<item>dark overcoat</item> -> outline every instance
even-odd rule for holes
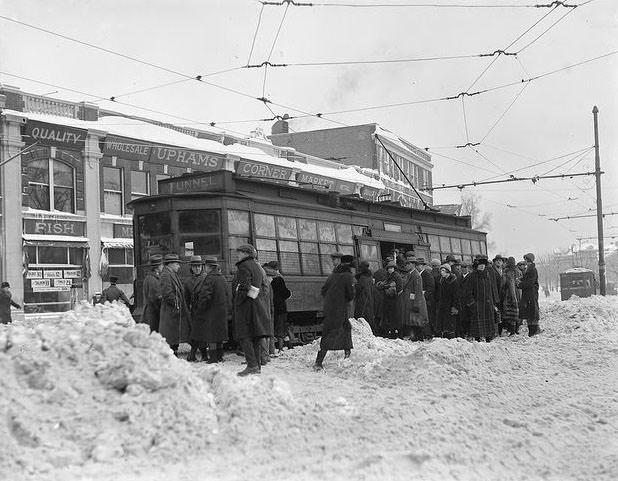
[[[194,309],[193,303],[194,301],[194,293],[196,290],[196,286],[201,285],[206,275],[203,271],[202,273],[198,274],[194,274],[192,273],[190,278],[186,279],[183,284],[185,296],[185,301],[191,313]]]
[[[375,327],[374,322],[374,284],[372,275],[370,270],[366,269],[367,270],[359,270],[355,276],[356,280],[354,306],[354,319],[364,318],[374,330]]]
[[[441,276],[436,291],[436,303],[437,307],[436,318],[435,332],[439,333],[445,332],[456,333],[456,326],[457,314],[452,314],[452,309],[460,310],[459,295],[459,288],[460,284],[455,274],[451,274],[445,278]]]
[[[143,296],[144,302],[143,321],[150,325],[151,329],[155,331],[159,331],[159,323],[162,297],[161,294],[159,275],[153,271],[148,271],[146,273],[143,285]]]
[[[407,326],[420,327],[424,327],[428,325],[429,321],[426,299],[423,292],[423,280],[421,274],[414,268],[408,273],[403,286],[403,291],[401,295],[402,313],[402,324]]]
[[[528,325],[534,325],[539,323],[539,316],[538,293],[539,288],[538,277],[538,273],[534,263],[529,263],[526,270],[523,275],[520,282],[521,292],[521,300],[519,312],[519,318],[527,320]]]
[[[106,301],[110,302],[117,301],[122,301],[125,305],[129,306],[130,304],[129,300],[126,296],[124,292],[115,285],[113,284],[107,288],[102,291],[102,295],[101,302],[103,303]]]
[[[420,273],[422,280],[422,284],[424,295],[426,301],[428,316],[430,323],[433,329],[435,326],[435,316],[436,312],[435,295],[435,289],[436,289],[434,277],[430,269],[425,269]]]
[[[379,324],[383,314],[384,290],[380,289],[378,286],[379,283],[385,280],[388,274],[385,268],[380,268],[373,273],[374,284],[373,288],[374,310],[374,319],[377,325]]]
[[[167,266],[162,271],[160,278],[160,283],[162,300],[161,302],[159,332],[167,341],[171,345],[177,345],[183,342],[187,342],[190,337],[190,313],[185,299],[184,288],[176,273],[172,272]]]
[[[495,293],[495,285],[487,270],[482,271],[476,270],[469,275],[466,283],[465,300],[465,304],[470,307],[469,335],[476,338],[482,337],[494,338],[496,329],[495,321],[496,323],[495,309],[499,301]]]
[[[383,294],[381,322],[380,327],[384,330],[393,330],[400,329],[402,325],[402,314],[401,301],[400,297],[403,285],[403,281],[401,275],[395,271],[387,275],[386,279],[377,283],[378,288]]]
[[[200,276],[200,282],[194,285],[191,314],[192,322],[191,341],[210,343],[222,342],[228,339],[228,316],[231,305],[229,286],[219,270]]]
[[[320,347],[321,350],[343,350],[352,349],[352,344],[351,327],[348,321],[348,303],[354,299],[355,288],[354,287],[354,278],[349,265],[342,264],[335,267],[332,274],[328,278],[326,282],[322,287],[321,292],[324,299],[323,308],[323,313],[324,317]]]
[[[234,313],[234,320],[236,331],[236,335],[238,339],[262,337],[273,337],[270,319],[270,310],[269,287],[266,280],[266,275],[263,269],[252,256],[243,259],[236,264],[237,270],[232,282]],[[248,293],[251,286],[259,288],[259,293],[256,299],[249,297]]]
[[[12,322],[11,311],[11,306],[22,308],[12,300],[12,294],[1,289],[0,290],[0,324],[7,324]]]

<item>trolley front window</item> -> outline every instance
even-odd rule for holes
[[[179,212],[178,216],[179,232],[184,233],[219,234],[221,230],[220,223],[220,215],[218,210],[189,210]]]

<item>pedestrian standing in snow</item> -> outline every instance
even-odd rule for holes
[[[402,322],[404,325],[404,331],[405,337],[411,334],[411,339],[415,341],[424,341],[429,324],[426,300],[423,291],[423,282],[421,273],[418,271],[424,267],[424,261],[416,257],[413,261],[406,263],[408,274],[402,287],[401,302],[403,307],[402,312]]]
[[[457,336],[463,338],[469,337],[470,313],[470,308],[465,303],[465,299],[464,295],[466,291],[466,287],[469,280],[469,276],[473,272],[473,268],[472,264],[462,263],[461,266],[461,275],[458,279],[459,288],[459,311],[457,329]]]
[[[246,359],[247,367],[237,375],[244,376],[261,373],[261,346],[263,338],[270,338],[273,334],[270,326],[268,298],[268,287],[264,269],[256,262],[257,252],[251,244],[243,244],[236,248],[239,261],[236,263],[237,271],[232,282],[232,286],[234,301],[234,320],[236,328],[236,334]]]
[[[474,262],[475,270],[468,276],[470,277],[466,284],[465,303],[470,309],[470,335],[478,341],[483,339],[489,343],[495,335],[496,329],[495,323],[498,299],[495,294],[495,286],[486,269],[488,264],[488,259],[484,256],[476,258]]]
[[[273,298],[274,328],[274,336],[276,339],[276,347],[279,353],[283,351],[284,340],[288,334],[287,317],[287,301],[291,296],[291,292],[287,287],[284,279],[279,270],[279,263],[276,261],[270,261],[263,266],[266,272],[271,278],[271,286]]]
[[[126,306],[130,306],[131,304],[129,300],[123,291],[117,287],[118,277],[114,276],[110,276],[110,286],[102,291],[101,303],[107,302],[120,301],[126,305]]]
[[[423,294],[425,298],[430,330],[426,330],[426,336],[431,337],[435,329],[436,314],[435,293],[435,282],[430,268],[426,264],[424,258],[418,256],[416,264],[422,279],[422,284]]]
[[[523,256],[526,263],[526,270],[521,279],[520,284],[522,291],[519,316],[522,320],[526,320],[529,331],[529,337],[539,333],[539,313],[538,294],[539,288],[538,277],[538,273],[534,263],[535,257],[533,253],[529,253]]]
[[[374,322],[379,335],[384,335],[382,327],[382,322],[384,302],[384,290],[379,287],[380,283],[386,280],[388,273],[386,267],[393,259],[388,257],[383,262],[383,267],[380,268],[373,273],[373,277],[374,285],[373,289],[374,307]]]
[[[354,306],[354,318],[358,319],[363,318],[367,321],[371,328],[374,335],[377,335],[377,327],[374,322],[374,284],[370,266],[368,261],[363,260],[359,262],[357,271],[355,275],[356,280]]]
[[[345,255],[341,257],[341,263],[328,278],[321,291],[324,299],[323,310],[324,317],[320,347],[314,366],[314,371],[322,370],[324,358],[329,350],[344,350],[344,357],[348,358],[353,347],[352,342],[351,327],[348,317],[348,303],[354,299],[354,277],[351,266],[354,260],[353,256]]]
[[[179,344],[189,340],[190,332],[190,313],[185,298],[184,288],[177,274],[180,269],[180,260],[177,254],[165,254],[164,261],[165,265],[161,274],[160,281],[162,301],[161,303],[159,332],[165,338],[173,352],[177,357]]]
[[[515,257],[508,257],[504,271],[504,281],[501,294],[502,316],[502,321],[504,326],[508,331],[510,335],[518,334],[520,325],[519,312],[520,294],[517,285],[520,279],[520,272],[516,265]]]
[[[5,281],[0,284],[0,324],[7,324],[12,322],[11,310],[11,306],[21,310],[21,306],[12,300],[12,294],[10,291],[10,284]]]
[[[228,284],[222,274],[220,267],[216,258],[212,256],[205,256],[203,260],[204,264],[204,272],[194,289],[192,300],[192,318],[191,341],[199,345],[202,356],[201,360],[210,363],[223,362],[223,342],[228,339],[228,318],[231,302]]]
[[[144,302],[143,321],[149,325],[152,331],[159,332],[159,324],[161,305],[161,299],[160,276],[163,269],[163,257],[159,254],[150,255],[148,262],[149,270],[146,272],[143,285],[143,296]]]
[[[504,259],[502,255],[498,254],[494,258],[491,265],[488,270],[490,277],[492,277],[496,287],[496,292],[500,300],[500,294],[503,290],[504,282],[503,271]],[[503,329],[507,326],[503,326],[502,321],[503,313],[502,304],[499,300],[498,306],[498,310],[496,314],[497,319],[497,335],[500,336]]]
[[[440,270],[441,264],[439,259],[434,258],[430,262],[431,274],[433,278],[434,282],[435,290],[437,292],[438,285],[440,281],[441,277]],[[437,294],[436,295],[435,293],[434,297],[437,297]]]
[[[460,260],[450,254],[444,259],[444,263],[449,265],[451,268],[451,273],[455,274],[457,278],[461,280],[464,273],[461,264]]]
[[[450,339],[456,336],[456,328],[457,316],[459,312],[459,283],[456,276],[451,272],[451,268],[449,264],[444,264],[439,269],[441,277],[436,290],[436,302],[437,306],[436,321],[436,331],[434,335]]]
[[[396,337],[398,332],[402,327],[400,296],[402,289],[402,280],[401,276],[397,271],[397,266],[394,261],[390,261],[386,266],[386,278],[376,283],[377,288],[382,292],[383,297],[381,322],[380,329],[383,335],[387,337]]]
[[[200,256],[195,255],[190,257],[190,270],[191,276],[184,282],[184,286],[185,301],[191,314],[191,321],[192,327],[189,342],[191,346],[191,350],[187,358],[187,362],[196,362],[198,348],[202,353],[202,360],[206,360],[207,354],[207,345],[203,337],[203,332],[194,330],[195,325],[203,325],[206,319],[198,318],[202,313],[197,311],[197,300],[196,293],[200,288],[204,280],[205,276],[203,272],[203,262]]]
[[[272,289],[272,280],[276,275],[276,271],[270,267],[266,263],[261,265],[265,276],[265,281],[268,287],[267,289],[266,302],[268,309],[268,314],[269,330],[273,333],[271,337],[262,339],[261,364],[264,365],[270,362],[271,356],[276,357],[274,330],[274,297]]]

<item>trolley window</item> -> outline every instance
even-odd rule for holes
[[[277,217],[276,220],[278,234],[278,238],[289,239],[298,239],[298,233],[296,223],[296,219],[289,217]]]
[[[254,215],[255,228],[256,236],[274,237],[276,236],[275,225],[275,221],[274,216],[270,215],[259,214]]]
[[[299,222],[299,238],[305,240],[316,240],[316,242],[318,238],[317,233],[317,225],[315,221],[304,219],[299,219],[298,224]]]
[[[300,274],[300,256],[298,250],[298,242],[292,241],[279,241],[280,263],[281,272],[289,274]]]
[[[221,230],[220,223],[220,214],[218,210],[190,210],[186,211],[180,211],[178,214],[178,229],[182,233],[219,234]]]
[[[463,253],[468,255],[469,257],[472,253],[471,241],[468,239],[463,239],[461,240],[463,251]]]
[[[347,224],[337,224],[336,229],[339,244],[353,244],[353,237],[352,226]]]
[[[320,275],[321,273],[319,252],[318,251],[318,244],[309,242],[300,242],[301,254],[301,258],[302,270],[305,275]]]
[[[449,254],[451,250],[449,238],[444,236],[440,236],[439,238],[440,246],[440,250],[441,250],[443,254]]]
[[[461,244],[461,240],[458,238],[451,238],[451,241],[452,251],[457,254],[461,254],[462,252]]]
[[[267,239],[257,238],[255,242],[255,246],[258,252],[258,259],[260,263],[265,263],[271,261],[278,261],[277,249],[276,240],[272,239]]]
[[[335,229],[333,223],[322,222],[318,222],[318,229],[320,241],[325,242],[330,242],[335,243],[336,241]]]
[[[248,238],[250,234],[249,213],[244,211],[228,210],[228,231],[230,235],[241,235]]]
[[[150,238],[170,234],[171,230],[169,213],[160,212],[155,214],[149,214],[138,216],[138,225],[141,238]]]

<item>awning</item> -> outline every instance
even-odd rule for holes
[[[60,247],[81,247],[88,248],[89,239],[85,237],[62,236],[58,235],[32,234],[23,234],[24,245],[29,246]]]
[[[133,239],[127,238],[101,238],[101,242],[104,248],[133,248]]]

